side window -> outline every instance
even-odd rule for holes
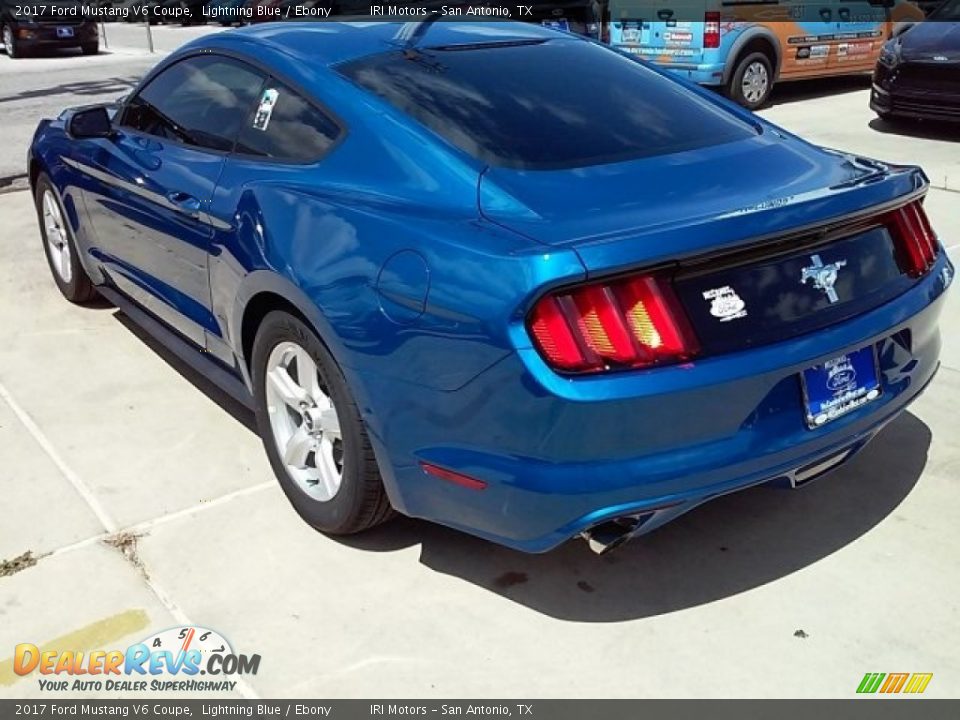
[[[251,155],[283,160],[308,161],[318,158],[334,143],[341,132],[334,121],[321,112],[304,98],[284,85],[274,80],[269,80],[254,103],[253,114],[248,117],[237,141],[236,152]]]
[[[257,98],[265,78],[263,74],[244,64],[221,56],[205,55],[188,58],[167,68],[150,81],[128,104],[121,124],[146,133],[203,148],[226,151],[231,150],[238,130],[248,116],[250,108]]]

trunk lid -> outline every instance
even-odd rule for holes
[[[666,272],[706,355],[774,342],[838,322],[876,307],[908,289],[914,280],[905,273],[886,213],[923,193],[927,182],[920,169],[889,165],[818,149],[768,130],[762,137],[682,153],[605,166],[560,171],[530,172],[490,169],[481,178],[480,207],[487,217],[548,246],[572,249],[580,256],[590,279],[640,269]]]
[[[703,61],[703,22],[689,21],[690,17],[704,17],[704,1],[678,1],[656,9],[638,10],[635,15],[647,17],[630,17],[631,10],[623,10],[623,16],[612,17],[609,27],[611,45],[622,51],[636,55],[665,67],[673,65],[697,65]],[[683,21],[676,18],[688,18]]]
[[[825,151],[768,129],[758,137],[695,150],[606,165],[562,170],[532,171],[489,168],[480,176],[479,207],[486,218],[548,246],[575,249],[591,276],[667,261],[672,262],[707,253],[729,252],[770,237],[830,222],[890,202],[923,188],[927,180],[918,168],[887,165],[862,158]]]

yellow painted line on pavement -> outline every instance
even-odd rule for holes
[[[131,609],[103,619],[45,643],[39,648],[41,653],[49,651],[80,651],[85,652],[100,649],[113,649],[106,646],[125,637],[148,627],[149,621],[146,611],[142,609]],[[13,656],[0,662],[0,686],[9,686],[23,678],[15,673],[13,667]],[[30,638],[23,638],[24,643]]]

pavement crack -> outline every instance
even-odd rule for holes
[[[29,550],[12,559],[0,561],[0,577],[6,577],[11,576],[36,565],[39,560],[44,558],[50,553],[46,553],[39,555],[35,555]]]
[[[145,579],[149,579],[149,575],[139,554],[138,549],[138,541],[145,534],[128,531],[121,531],[104,538],[101,542],[106,545],[118,550],[141,574]]]

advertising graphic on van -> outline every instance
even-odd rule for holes
[[[884,43],[905,24],[923,19],[923,12],[909,0],[854,0],[847,2],[831,0],[813,5],[790,0],[773,0],[764,3],[703,0],[671,0],[658,4],[635,0],[609,0],[608,43],[624,52],[637,55],[696,83],[720,88],[732,99],[753,110],[765,103],[775,82],[869,72],[875,64]]]

